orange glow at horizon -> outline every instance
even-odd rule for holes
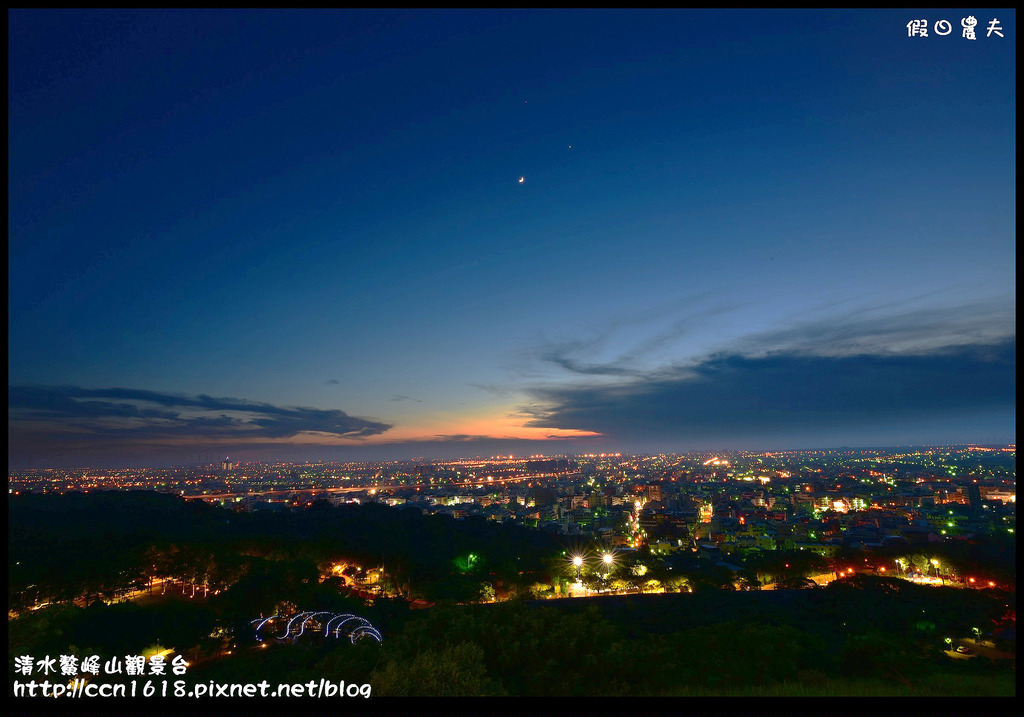
[[[427,411],[405,416],[372,418],[394,426],[380,434],[364,436],[346,436],[320,431],[303,431],[288,437],[247,436],[248,431],[241,431],[227,439],[220,437],[191,437],[192,445],[202,445],[214,448],[221,444],[242,441],[248,444],[279,445],[352,446],[398,443],[473,440],[522,440],[543,441],[600,437],[602,433],[575,429],[534,427],[523,425],[533,417],[521,415],[518,405],[480,406],[464,411]],[[148,441],[153,445],[175,446],[182,442],[176,436]]]
[[[364,439],[361,443],[382,443],[412,441],[428,441],[442,439],[454,436],[464,436],[468,438],[500,439],[551,440],[585,437],[598,437],[602,435],[596,432],[573,429],[548,428],[524,426],[525,418],[509,415],[506,411],[500,410],[496,412],[488,409],[487,415],[465,416],[438,416],[431,420],[405,425],[400,425],[382,434]]]
[[[479,407],[462,412],[439,411],[410,416],[404,419],[394,420],[394,427],[380,434],[358,438],[309,432],[286,439],[271,439],[279,443],[331,445],[372,445],[392,443],[445,441],[478,439],[489,440],[534,440],[539,441],[594,437],[599,437],[604,434],[587,430],[534,427],[522,425],[531,419],[517,414],[517,405]],[[391,423],[390,416],[383,421]]]

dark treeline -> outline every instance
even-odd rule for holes
[[[621,625],[628,635],[637,637],[674,631],[680,627],[705,627],[726,621],[756,624],[788,625],[833,644],[847,633],[866,634],[874,632],[913,638],[928,638],[939,647],[944,635],[961,636],[970,635],[972,626],[987,632],[1010,610],[1015,610],[1015,595],[999,590],[965,590],[957,588],[919,585],[905,580],[870,576],[856,576],[832,582],[826,588],[811,590],[774,590],[755,593],[723,590],[702,590],[690,595],[635,595],[536,602],[529,604],[555,607],[563,612],[573,614],[593,606],[607,619]]]
[[[899,694],[993,694],[1013,689],[1012,661],[952,661],[942,653],[942,635],[963,635],[973,626],[989,628],[1005,608],[1008,595],[999,591],[970,591],[919,586],[891,579],[867,577],[834,583],[817,591],[736,592],[706,589],[696,593],[446,606],[411,612],[396,601],[378,601],[373,607],[335,605],[335,609],[357,612],[386,627],[384,642],[313,639],[259,649],[251,636],[238,635],[231,659],[202,661],[188,676],[197,681],[247,682],[257,675],[279,682],[305,682],[321,678],[370,683],[377,696],[458,695],[590,695],[731,694],[746,688],[784,685],[783,693],[900,690]],[[11,654],[136,654],[147,648],[172,645],[194,660],[218,619],[213,601],[197,604],[55,606],[28,614],[11,623]],[[195,651],[182,647],[195,641]]]
[[[298,583],[338,562],[384,569],[384,587],[390,595],[439,601],[469,602],[496,594],[527,595],[574,578],[560,537],[522,527],[498,524],[474,516],[460,521],[444,515],[425,515],[412,508],[390,508],[379,504],[331,506],[322,501],[303,511],[239,513],[179,497],[149,492],[99,493],[19,497],[9,502],[9,607],[16,611],[44,602],[110,600],[132,590],[144,589],[153,578],[170,578],[206,592],[226,589],[242,581],[269,585],[277,574],[300,575]],[[929,570],[933,558],[947,571],[1010,583],[1015,579],[1015,540],[1002,532],[978,541],[952,541],[866,553],[850,546],[829,560],[807,551],[768,551],[732,558],[743,570],[736,576],[728,568],[684,551],[657,558],[645,550],[617,557],[613,572],[589,561],[583,571],[583,584],[592,589],[693,591],[708,588],[730,588],[736,583],[753,590],[768,582],[782,588],[806,587],[808,575],[886,560],[902,557],[905,567]]]
[[[922,588],[894,596],[892,580],[865,578],[856,583],[837,583],[822,590],[769,593],[706,591],[693,595],[660,595],[441,607],[407,614],[400,627],[380,644],[339,645],[249,652],[244,658],[212,664],[202,674],[203,679],[236,680],[251,672],[281,674],[298,681],[322,677],[372,683],[376,695],[402,696],[431,695],[628,696],[727,693],[747,688],[788,684],[784,691],[819,690],[834,696],[845,690],[896,690],[901,694],[960,694],[965,690],[986,694],[1013,690],[1013,669],[982,658],[957,663],[942,654],[939,635],[963,629],[973,621],[985,627],[1002,608],[1005,594]]]
[[[497,584],[510,591],[540,580],[550,581],[551,558],[562,547],[548,534],[471,517],[459,522],[445,515],[424,515],[416,509],[390,508],[379,504],[331,506],[321,501],[305,511],[238,513],[195,501],[150,492],[100,493],[54,496],[25,496],[9,501],[9,606],[16,611],[37,603],[116,598],[120,593],[145,588],[152,577],[173,578],[208,590],[222,590],[243,582],[249,586],[308,582],[334,562],[346,562],[365,567],[383,567],[388,592],[408,598],[470,601]]]
[[[617,556],[612,576],[592,554],[582,581],[598,586],[621,581],[640,591],[659,588],[687,593],[528,601],[538,583],[562,584],[575,573],[568,556],[585,547],[566,545],[541,532],[469,518],[461,521],[378,505],[315,505],[305,511],[242,513],[152,492],[19,497],[9,503],[11,608],[15,610],[45,601],[60,603],[25,612],[9,622],[9,655],[125,655],[165,646],[198,662],[194,678],[246,682],[255,674],[289,682],[325,678],[371,682],[377,695],[632,695],[681,694],[787,683],[829,691],[840,679],[872,680],[867,690],[895,688],[910,694],[954,694],[965,687],[940,675],[1006,681],[1002,666],[982,657],[954,662],[942,653],[944,638],[991,632],[1016,611],[1012,593],[923,586],[892,578],[854,576],[812,590],[736,591],[732,571],[687,551],[659,557],[643,552]],[[257,647],[250,623],[256,616],[302,610],[350,612],[366,617],[386,635],[383,644],[326,639]],[[861,552],[849,549],[832,561],[797,551],[753,554],[742,563],[741,583],[752,588],[764,582],[800,588],[809,574],[866,559]],[[339,563],[385,568],[386,594],[369,604],[346,593],[343,579],[331,570]],[[125,590],[153,596],[156,578],[178,589],[166,598],[107,604]],[[500,604],[465,605],[482,597],[481,586],[499,587],[514,600]],[[410,610],[408,600],[423,597],[440,604],[427,610]],[[993,545],[989,556],[997,562],[1013,554],[1011,546]],[[979,695],[1003,688],[975,684]]]

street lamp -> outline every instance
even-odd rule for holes
[[[581,583],[581,567],[583,563],[583,558],[579,556],[575,556],[572,561],[576,569],[576,575],[577,583]]]
[[[906,567],[906,561],[902,558],[897,558],[895,562],[897,567],[898,573],[901,577],[903,574],[903,572]]]
[[[609,553],[605,553],[602,558],[604,563],[606,567],[606,574],[605,576],[606,582],[610,576],[610,572],[613,561],[613,556]]]

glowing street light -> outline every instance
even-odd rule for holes
[[[581,583],[581,567],[583,563],[583,558],[580,556],[574,556],[572,562],[576,569],[576,575],[577,583]]]
[[[611,553],[604,553],[603,557],[603,561],[606,567],[606,572],[605,577],[606,581],[610,576],[610,573],[613,562],[613,557]]]

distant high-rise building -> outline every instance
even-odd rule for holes
[[[713,517],[713,506],[711,502],[705,502],[700,506],[699,511],[701,522],[710,523]]]
[[[532,490],[532,493],[536,507],[543,507],[551,505],[555,503],[557,499],[557,493],[553,487],[537,487]]]
[[[968,485],[968,495],[970,507],[972,513],[980,514],[982,510],[982,501],[980,487],[977,483],[972,483]]]

